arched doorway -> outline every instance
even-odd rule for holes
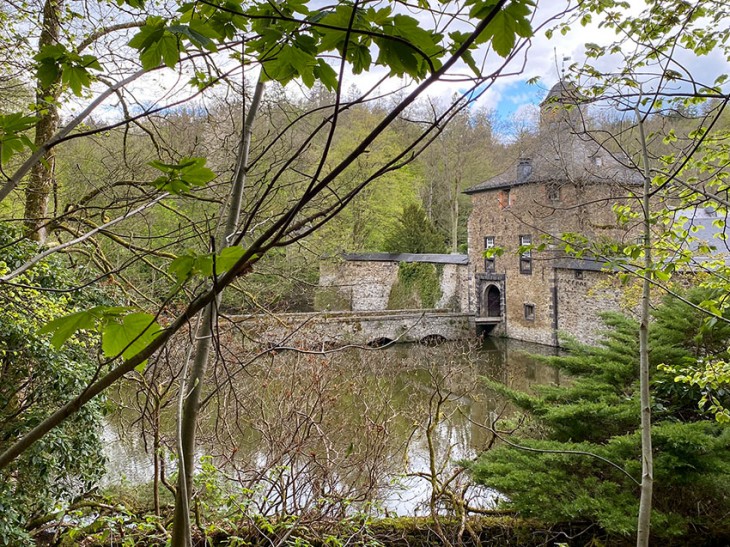
[[[484,317],[495,318],[499,318],[502,316],[501,305],[501,294],[498,287],[490,284],[485,289],[483,293],[481,315]]]

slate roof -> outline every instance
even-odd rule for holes
[[[561,80],[552,87],[541,104],[541,121],[540,132],[521,154],[522,158],[518,159],[507,171],[463,191],[469,195],[491,190],[502,189],[533,183],[554,183],[559,184],[566,181],[589,183],[630,185],[641,184],[642,180],[639,173],[624,166],[622,161],[605,150],[588,136],[577,134],[574,126],[581,122],[577,105],[573,110],[561,109],[561,104],[577,104],[576,87],[570,83],[566,84]]]
[[[574,270],[598,271],[602,271],[607,268],[608,264],[607,262],[594,259],[564,258],[555,260],[554,268]]]
[[[730,241],[726,240],[722,241],[721,234],[730,235],[727,228],[721,225],[714,225],[717,220],[726,220],[724,216],[720,217],[711,207],[698,207],[679,211],[675,214],[676,222],[679,222],[682,217],[686,219],[679,225],[684,229],[690,232],[689,236],[698,240],[703,241],[714,247],[716,253],[730,253]],[[689,243],[689,248],[695,251],[698,247],[700,241],[694,241]],[[695,231],[691,231],[693,227],[699,228]]]
[[[529,157],[519,159],[506,171],[488,180],[464,190],[463,193],[470,195],[481,192],[512,187],[534,183],[561,183],[567,181],[573,181],[585,183],[613,185],[636,185],[642,182],[640,173],[628,168],[593,141],[583,140],[580,136],[568,133],[568,129],[564,127],[566,134],[556,136],[548,135],[538,138],[537,144],[525,154]]]
[[[416,262],[421,262],[439,264],[449,264],[468,265],[468,255],[460,254],[431,254],[423,253],[419,254],[413,253],[358,253],[356,254],[342,254],[343,259],[347,261],[363,261],[386,262],[405,262],[409,263]]]
[[[571,82],[566,84],[561,78],[557,83],[552,86],[545,98],[540,104],[541,107],[550,104],[561,103],[576,104],[579,97],[578,94],[578,90],[575,84]]]

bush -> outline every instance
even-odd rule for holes
[[[569,386],[544,386],[533,396],[490,382],[492,388],[505,394],[529,415],[529,420],[516,442],[537,451],[530,452],[504,445],[483,454],[471,469],[475,480],[503,492],[509,499],[507,505],[527,517],[535,517],[548,522],[591,521],[612,534],[630,535],[636,532],[641,467],[639,427],[638,324],[619,315],[607,315],[604,319],[609,329],[602,345],[591,347],[571,343],[569,355],[544,359],[575,376]],[[687,363],[702,354],[727,351],[728,333],[724,326],[712,332],[690,317],[696,313],[689,305],[667,300],[656,314],[651,343],[653,401],[654,497],[652,536],[665,538],[693,533],[698,545],[704,536],[717,537],[730,533],[726,516],[730,510],[730,430],[697,407],[695,393],[655,367],[661,362]],[[691,301],[703,295],[689,295]]]
[[[60,351],[53,348],[46,337],[38,335],[38,331],[43,324],[80,306],[91,306],[91,295],[73,291],[74,278],[60,259],[52,258],[41,262],[9,283],[0,284],[0,432],[0,451],[4,450],[30,430],[50,413],[79,393],[95,375],[96,367],[90,358],[86,341],[77,336]],[[86,491],[103,475],[104,469],[101,441],[101,401],[99,397],[34,445],[0,474],[0,545],[16,545],[30,541],[23,529],[29,520],[53,509],[57,504],[71,499]],[[0,275],[6,274],[36,253],[35,245],[19,239],[19,234],[0,227]]]

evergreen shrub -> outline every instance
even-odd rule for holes
[[[573,376],[569,385],[538,387],[533,395],[514,391],[498,383],[486,380],[491,388],[507,396],[527,414],[525,425],[508,441],[529,450],[503,444],[483,454],[470,468],[476,481],[496,489],[506,496],[505,506],[517,511],[520,516],[536,518],[548,523],[585,522],[598,525],[609,533],[628,536],[636,532],[641,466],[639,387],[638,323],[618,314],[606,314],[603,319],[607,327],[603,342],[593,348],[570,341],[567,355],[540,358]],[[656,368],[660,364],[689,364],[709,355],[721,356],[727,353],[730,329],[719,321],[712,329],[693,307],[670,297],[657,310],[650,331],[653,406],[654,494],[652,533],[653,538],[693,537],[698,545],[710,538],[730,537],[730,428],[715,421],[713,416],[697,406],[698,394],[695,388],[675,382],[671,375]],[[701,302],[708,295],[696,290],[685,295],[690,302]]]

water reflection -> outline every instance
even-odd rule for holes
[[[239,492],[246,488],[249,508],[264,514],[304,513],[338,517],[355,508],[390,514],[423,514],[431,510],[432,492],[445,482],[468,499],[471,506],[490,507],[495,493],[470,485],[458,462],[471,459],[488,446],[492,436],[485,427],[494,416],[511,412],[505,401],[483,387],[478,377],[485,376],[517,389],[529,390],[531,385],[561,383],[559,372],[531,358],[527,353],[550,354],[554,349],[502,339],[487,339],[483,344],[447,343],[434,347],[399,345],[383,350],[349,350],[324,356],[287,352],[265,356],[240,368],[230,359],[223,360],[211,374],[208,389],[209,396],[199,434],[200,456],[209,455],[226,477],[226,488]],[[123,480],[135,484],[166,478],[174,469],[176,374],[173,358],[149,371],[142,386],[129,384],[115,394],[120,408],[108,418],[105,438],[110,462],[107,485]]]

